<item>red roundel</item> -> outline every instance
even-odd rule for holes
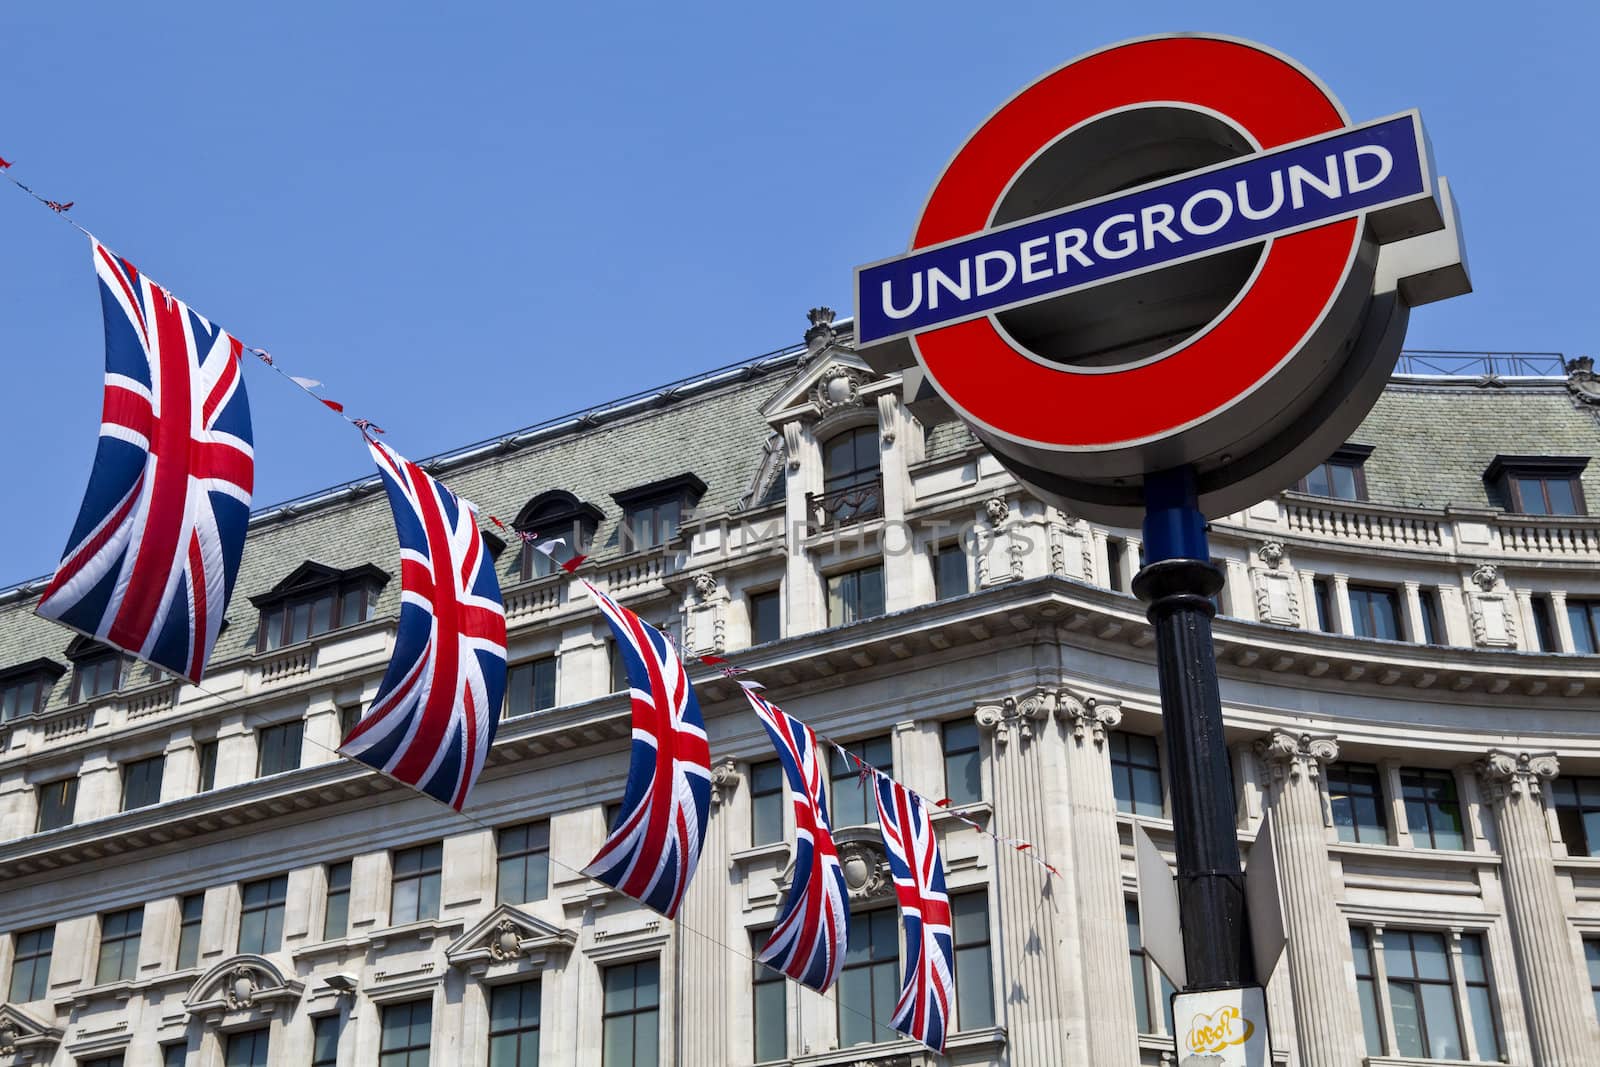
[[[941,392],[964,417],[1018,443],[1067,452],[1103,450],[1158,440],[1215,415],[1254,391],[1290,359],[1327,311],[1338,292],[1362,239],[1362,221],[1355,217],[1272,239],[1248,286],[1216,320],[1156,358],[1124,369],[1083,369],[1031,359],[1014,348],[989,315],[916,333],[911,341],[918,358]],[[1312,76],[1285,58],[1248,43],[1205,37],[1168,37],[1121,44],[1075,61],[1021,91],[972,135],[937,182],[916,228],[912,251],[988,229],[1012,180],[1063,132],[1119,109],[1166,105],[1206,110],[1224,117],[1266,150],[1342,128],[1348,121],[1336,100]]]

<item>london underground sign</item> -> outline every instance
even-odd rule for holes
[[[1263,46],[1227,38],[1186,35],[1134,40],[1081,57],[1024,89],[974,132],[935,183],[906,254],[857,269],[857,344],[879,369],[903,369],[912,387],[921,376],[1023,482],[1047,499],[1093,519],[1136,523],[1145,475],[1185,465],[1196,470],[1201,508],[1210,516],[1237,510],[1291,483],[1337,447],[1371,406],[1398,356],[1411,306],[1470,291],[1448,186],[1435,172],[1420,117],[1414,111],[1353,126],[1333,95],[1302,67]]]

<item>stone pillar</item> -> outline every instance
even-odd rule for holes
[[[1256,744],[1256,754],[1269,773],[1268,799],[1283,915],[1300,1067],[1347,1067],[1365,1055],[1358,1009],[1347,978],[1349,931],[1338,910],[1329,863],[1320,779],[1321,767],[1338,757],[1338,746],[1332,737],[1276,729]]]
[[[185,728],[176,732],[166,747],[160,796],[162,803],[193,795],[197,788],[198,776],[198,760],[197,745],[189,730]]]
[[[683,903],[682,927],[700,933],[678,936],[677,979],[671,984],[680,1022],[681,1062],[702,1067],[725,1067],[729,1062],[731,1001],[748,987],[749,973],[737,974],[736,968],[747,965],[716,942],[725,939],[733,890],[730,881],[728,800],[742,779],[731,758],[712,766],[712,787],[708,826],[694,880],[689,884]],[[742,957],[745,946],[735,946]]]
[[[21,768],[16,768],[0,779],[0,843],[8,842],[33,833],[37,822],[37,793],[23,775]]]
[[[1355,634],[1348,592],[1348,575],[1334,573],[1332,577],[1332,583],[1330,593],[1330,606],[1334,621],[1327,631],[1348,635]]]
[[[1406,580],[1403,584],[1403,608],[1405,615],[1405,639],[1412,643],[1427,644],[1422,610],[1420,582]]]
[[[1066,729],[1064,768],[1072,822],[1072,842],[1080,935],[1081,982],[1084,989],[1093,991],[1087,1062],[1095,1064],[1137,1064],[1140,1060],[1127,939],[1126,900],[1123,890],[1121,845],[1106,733],[1122,721],[1119,705],[1090,698],[1081,701],[1063,691],[1056,710]],[[1036,1062],[1023,1057],[1015,1062]]]
[[[1078,957],[1074,910],[1073,860],[1064,826],[1068,816],[1062,730],[1050,717],[1059,697],[1053,692],[1039,691],[1022,698],[977,707],[974,718],[989,737],[996,823],[1009,835],[1035,842],[1064,876],[1057,879],[1029,861],[998,860],[994,872],[999,928],[992,934],[1000,949],[997,965],[1000,975],[996,1020],[1006,1028],[1011,1062],[1020,1064],[1135,1063],[1127,1057],[1105,1060],[1091,1054],[1098,1027],[1090,1022],[1082,982],[1071,974]],[[1128,1049],[1133,1049],[1132,990],[1128,990]],[[1052,821],[1062,825],[1052,834]]]
[[[1575,644],[1566,608],[1567,593],[1562,590],[1552,590],[1549,595],[1559,648],[1545,651],[1570,653],[1575,651]]]
[[[1573,953],[1554,866],[1547,819],[1543,808],[1540,780],[1554,778],[1560,769],[1554,753],[1515,753],[1492,750],[1475,766],[1485,797],[1493,810],[1503,859],[1501,872],[1521,991],[1536,1063],[1543,1067],[1572,1067],[1600,1063],[1600,1048],[1596,1047],[1584,994],[1588,982]]]

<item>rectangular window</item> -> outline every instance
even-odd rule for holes
[[[1600,856],[1600,777],[1561,777],[1552,782],[1552,796],[1562,839],[1570,856]]]
[[[751,768],[750,783],[752,818],[752,846],[782,841],[784,836],[784,817],[785,785],[782,767],[777,760],[753,764]]]
[[[262,954],[276,952],[281,946],[283,925],[287,894],[287,875],[281,875],[244,884],[241,891],[241,913],[238,952]]]
[[[185,1042],[179,1042],[161,1045],[162,1067],[185,1067],[187,1060],[187,1047]]]
[[[830,747],[828,754],[830,785],[830,810],[834,828],[862,825],[876,825],[878,821],[875,790],[871,784],[860,782],[860,769],[855,762],[840,755],[838,750]],[[846,751],[886,774],[893,774],[892,744],[889,737],[876,737],[845,745]]]
[[[205,792],[214,789],[217,765],[218,741],[212,740],[201,742],[198,747],[199,777],[198,792]]]
[[[1159,980],[1161,1001],[1159,1018],[1165,1019],[1166,1033],[1174,1033],[1171,1003],[1171,996],[1174,991],[1170,983],[1149,960],[1142,946],[1142,934],[1137,902],[1128,899],[1125,903],[1125,920],[1127,928],[1131,972],[1138,1029],[1141,1034],[1157,1034],[1154,1011],[1150,999],[1152,969]]]
[[[1352,501],[1367,500],[1364,470],[1364,456],[1358,457],[1341,452],[1313,469],[1296,486],[1298,491],[1312,495]]]
[[[828,626],[838,626],[881,615],[885,612],[885,590],[882,564],[876,564],[864,568],[827,577]]]
[[[1418,594],[1419,600],[1422,630],[1420,637],[1421,642],[1428,645],[1444,645],[1442,627],[1440,621],[1440,612],[1437,592],[1432,589],[1421,589]]]
[[[1560,646],[1555,625],[1552,605],[1549,597],[1544,595],[1536,595],[1531,597],[1530,603],[1539,650],[1546,652],[1560,652]]]
[[[1464,1058],[1460,1025],[1444,935],[1436,932],[1385,930],[1383,934],[1383,951],[1388,989],[1393,1013],[1394,1040],[1400,1056],[1459,1060]]]
[[[899,925],[897,912],[891,907],[854,915],[837,988],[839,1047],[896,1040],[899,1036],[890,1026],[899,992]]]
[[[164,767],[164,755],[150,758],[122,765],[122,811],[128,811],[159,803]]]
[[[1374,966],[1370,933],[1364,927],[1351,927],[1350,934],[1366,1053],[1373,1056],[1381,1056],[1384,1050],[1380,1019],[1381,1010]]]
[[[1108,538],[1106,542],[1108,587],[1114,591],[1127,592],[1122,572],[1125,555],[1125,542],[1119,538]]]
[[[544,821],[499,829],[497,838],[498,858],[497,903],[517,904],[546,899],[548,889],[549,855],[549,825]]]
[[[777,640],[782,636],[780,592],[776,590],[750,593],[748,600],[752,634],[751,643],[757,645]]]
[[[257,731],[258,745],[258,778],[297,769],[300,765],[303,734],[303,719],[263,728]]]
[[[227,1035],[226,1044],[225,1067],[269,1067],[269,1029],[262,1028]]]
[[[1462,933],[1460,939],[1462,976],[1466,994],[1466,1008],[1476,1047],[1476,1060],[1499,1062],[1502,1058],[1502,1044],[1493,999],[1483,938],[1479,933]]]
[[[17,932],[13,938],[14,952],[8,1001],[13,1004],[23,1004],[46,997],[54,936],[54,926]]]
[[[8,682],[0,686],[0,722],[31,715],[38,711],[42,703],[42,696],[48,689],[37,676]]]
[[[627,673],[625,661],[619,652],[615,639],[611,638],[607,640],[608,661],[611,692],[623,692],[630,689],[630,684]]]
[[[1350,585],[1348,591],[1353,627],[1356,636],[1388,640],[1400,640],[1400,635],[1398,594],[1391,588]]]
[[[1401,774],[1401,784],[1408,829],[1416,845],[1425,848],[1461,850],[1465,848],[1464,830],[1454,775],[1447,771],[1423,770],[1403,770]]]
[[[757,1063],[788,1058],[786,983],[784,975],[755,959],[752,978],[752,1000],[754,1059]],[[769,935],[770,931],[753,931],[751,935],[752,957],[758,957]]]
[[[437,918],[439,914],[442,844],[436,843],[393,852],[393,869],[390,924],[395,925]]]
[[[124,1057],[121,1052],[116,1054],[79,1061],[77,1067],[124,1067]]]
[[[328,865],[326,869],[327,888],[324,921],[323,940],[331,940],[344,937],[348,933],[349,903],[351,890],[352,870],[351,860]]]
[[[340,737],[347,738],[362,717],[362,707],[358,704],[339,705],[338,710]]]
[[[1381,773],[1376,766],[1354,763],[1332,763],[1325,770],[1333,818],[1340,840],[1352,842],[1382,844],[1388,843],[1386,811],[1383,794]]]
[[[42,783],[38,786],[38,808],[37,831],[42,832],[68,826],[73,821],[78,780],[74,777]]]
[[[508,670],[506,696],[502,718],[509,718],[556,707],[556,658],[551,656],[515,664]]]
[[[937,601],[969,593],[970,587],[967,556],[958,542],[937,548],[932,560],[935,583],[935,594]]]
[[[1600,940],[1588,939],[1584,941],[1585,955],[1588,977],[1597,1017],[1600,1017]]]
[[[326,1015],[313,1018],[313,1058],[311,1067],[338,1067],[338,1058],[340,1031],[339,1019],[337,1015]]]
[[[489,1067],[538,1067],[540,1035],[541,989],[539,980],[530,980],[514,984],[493,986],[490,993]]]
[[[335,588],[327,588],[288,599],[264,609],[261,615],[258,642],[258,651],[268,651],[304,641],[335,629],[354,625],[370,618],[377,599],[377,591],[364,581]]]
[[[132,980],[136,975],[143,916],[143,906],[103,915],[101,921],[101,932],[96,977],[96,984]]]
[[[426,999],[407,1003],[386,1005],[382,1008],[381,1037],[379,1067],[428,1067],[431,1041],[432,1007],[431,1001]]]
[[[1574,652],[1593,655],[1600,651],[1600,600],[1572,600],[1568,599],[1566,608],[1574,645]]]
[[[1507,481],[1512,509],[1520,514],[1555,516],[1576,516],[1585,514],[1581,485],[1577,473],[1547,472],[1510,472]]]
[[[180,923],[176,966],[179,970],[195,967],[198,962],[204,900],[204,894],[198,893],[184,896],[180,901]]]
[[[1337,632],[1337,621],[1333,611],[1333,603],[1330,583],[1328,579],[1323,577],[1315,577],[1312,583],[1316,614],[1316,626],[1319,631],[1326,633]]]
[[[642,550],[665,545],[676,537],[681,519],[682,502],[676,498],[652,503],[635,505],[628,508],[621,532],[621,541],[624,552]]]
[[[957,996],[957,1030],[983,1029],[994,1025],[993,984],[987,892],[980,891],[955,895],[950,898]]]
[[[1155,738],[1113,730],[1108,736],[1114,791],[1118,811],[1128,814],[1161,817],[1163,813],[1163,789],[1157,744]]]
[[[604,1067],[656,1067],[659,1055],[658,1021],[659,1017],[659,960],[652,959],[608,967],[603,970],[604,1005],[602,1038]]]
[[[976,722],[969,718],[942,723],[946,797],[955,805],[975,803],[983,799],[981,768],[980,734]]]
[[[120,684],[121,657],[114,654],[95,656],[78,660],[74,665],[73,702],[78,703],[114,692]]]

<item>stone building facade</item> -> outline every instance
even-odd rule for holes
[[[1172,843],[1150,627],[1128,588],[1141,559],[1138,531],[1098,527],[1030,500],[959,424],[921,425],[902,406],[898,381],[877,377],[850,351],[848,327],[819,314],[804,345],[438,458],[431,469],[486,512],[590,548],[582,573],[696,653],[716,653],[753,672],[776,702],[910,785],[1002,834],[1032,841],[1059,876],[942,813],[936,816],[955,914],[959,1009],[944,1058],[886,1030],[899,972],[898,922],[870,812],[847,768],[829,775],[853,907],[850,953],[839,989],[823,997],[765,973],[750,959],[787,886],[793,819],[761,728],[727,678],[695,668],[715,764],[712,814],[701,867],[675,923],[576,873],[595,851],[627,765],[628,714],[599,612],[517,538],[493,539],[508,612],[512,684],[490,764],[465,815],[455,814],[333,754],[341,735],[375,691],[393,638],[399,591],[389,513],[373,479],[258,514],[222,639],[204,688],[177,684],[32,616],[39,582],[0,595],[0,1064],[221,1067],[225,1064],[485,1065],[1132,1065],[1176,1062],[1162,979],[1140,949],[1132,828]],[[1600,394],[1586,360],[1548,378],[1398,376],[1353,440],[1298,486],[1211,526],[1213,551],[1226,576],[1215,628],[1241,841],[1248,862],[1264,820],[1271,818],[1289,945],[1268,986],[1275,1062],[1317,1067],[1477,1062],[1570,1067],[1600,1063],[1600,522],[1585,505],[1600,500]]]

